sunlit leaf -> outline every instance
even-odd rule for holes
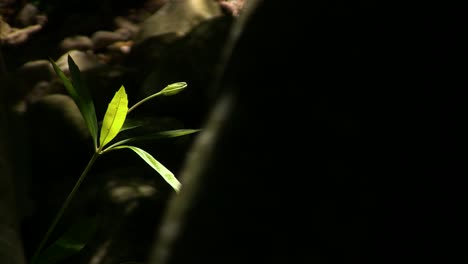
[[[95,218],[85,218],[74,225],[61,237],[49,246],[38,258],[33,264],[53,264],[58,263],[80,252],[91,239],[95,233],[97,228],[97,224]]]
[[[124,139],[113,144],[108,148],[111,148],[124,144],[131,142],[138,141],[144,141],[160,139],[166,138],[170,138],[179,137],[199,132],[201,130],[199,129],[176,129],[178,130],[173,130],[158,132],[143,136],[133,137]]]
[[[133,146],[123,145],[124,146],[119,146],[114,148],[114,149],[118,149],[127,148],[132,150],[137,154],[150,166],[159,173],[168,184],[177,192],[178,192],[181,186],[180,182],[177,179],[171,171],[170,171],[158,161],[150,154],[143,150],[137,147]]]
[[[103,120],[100,136],[100,148],[101,148],[111,141],[119,132],[123,125],[125,121],[128,109],[128,101],[124,86],[120,86],[122,87],[117,91],[112,100],[109,104]]]
[[[174,83],[167,86],[162,90],[159,92],[157,93],[159,94],[167,96],[176,94],[178,93],[187,87],[187,83],[185,82],[176,82],[178,83]]]
[[[85,84],[81,76],[79,69],[74,62],[70,55],[68,58],[70,72],[72,76],[72,81],[68,79],[64,73],[56,64],[51,58],[50,61],[55,71],[58,76],[62,81],[67,91],[74,101],[78,107],[84,119],[90,133],[93,139],[93,142],[96,147],[97,143],[97,132],[98,130],[97,121],[94,104]]]

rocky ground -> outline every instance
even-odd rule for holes
[[[189,85],[186,92],[172,98],[157,99],[135,112],[133,118],[146,124],[144,132],[183,128],[198,128],[202,126],[213,92],[210,87],[223,46],[232,23],[243,10],[244,1],[226,1],[204,0],[180,1],[152,0],[140,1],[25,1],[1,0],[0,5],[0,47],[1,81],[11,113],[11,141],[18,185],[19,208],[22,219],[23,240],[27,256],[30,256],[61,203],[71,189],[92,152],[90,137],[77,108],[53,70],[48,59],[53,59],[68,75],[67,55],[71,55],[85,76],[95,103],[98,119],[102,119],[108,103],[121,84],[126,88],[130,103],[156,92],[171,82],[184,81]],[[82,254],[66,263],[115,263],[144,260],[153,239],[154,231],[171,191],[144,163],[126,152],[106,157],[99,161],[89,176],[76,200],[69,210],[58,230],[63,231],[77,218],[84,216],[98,217],[100,223],[96,237]],[[145,143],[145,148],[177,174],[193,137],[189,136],[175,140]]]

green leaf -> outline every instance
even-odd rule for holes
[[[128,109],[128,101],[124,86],[120,86],[122,87],[117,91],[112,100],[109,104],[105,115],[103,121],[100,136],[100,148],[104,147],[108,143],[117,136],[123,125],[125,121]]]
[[[145,139],[150,139],[169,138],[178,137],[187,135],[199,132],[201,130],[199,129],[179,129],[175,130],[171,130],[158,132],[151,135],[140,137],[138,138]]]
[[[71,256],[76,254],[84,248],[88,241],[92,238],[95,233],[97,229],[97,223],[95,218],[88,217],[82,220],[75,224],[61,237],[52,244],[42,253],[34,264],[53,264],[58,263],[62,261]]]
[[[81,99],[80,105],[82,105],[80,109],[93,139],[94,144],[96,147],[97,141],[98,129],[96,116],[94,104],[91,96],[82,77],[81,73],[78,67],[75,63],[70,55],[68,55],[68,60],[69,68],[72,79],[73,86]]]
[[[187,87],[187,83],[185,82],[176,82],[178,83],[174,83],[167,86],[162,90],[159,92],[157,93],[159,94],[167,96],[173,95],[178,93]]]
[[[140,120],[136,120],[130,119],[127,118],[124,123],[120,131],[120,132],[133,129],[144,126],[144,122]]]
[[[67,91],[70,95],[78,107],[84,119],[90,133],[93,139],[94,146],[97,147],[97,132],[98,130],[97,121],[94,104],[85,84],[81,76],[80,70],[74,62],[69,54],[68,59],[69,67],[72,78],[72,81],[70,81],[60,68],[56,64],[52,59],[49,59],[56,73],[62,81]]]
[[[201,130],[199,129],[180,129],[176,130],[172,130],[159,132],[151,134],[144,136],[133,137],[125,139],[122,140],[115,143],[107,149],[109,149],[129,142],[140,141],[153,140],[157,139],[170,138],[179,137],[199,132]]]
[[[177,192],[180,190],[181,183],[180,183],[171,171],[170,171],[165,167],[150,154],[143,150],[137,147],[125,145],[121,146],[119,146],[114,148],[114,149],[118,149],[127,148],[132,150],[137,154],[149,165],[160,174],[167,183]]]

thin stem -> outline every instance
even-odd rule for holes
[[[167,95],[172,95],[177,93],[181,90],[187,87],[187,83],[185,82],[176,82],[178,83],[174,83],[167,86],[160,91],[154,94],[143,99],[134,105],[127,111],[127,115],[138,106],[147,101],[157,96],[162,94]]]
[[[150,96],[145,98],[138,102],[129,109],[128,108],[127,115],[138,106],[147,101],[161,94],[160,93],[159,91],[158,93],[156,93]]]
[[[69,194],[53,221],[46,233],[39,246],[36,250],[31,260],[31,264],[34,264],[53,231],[69,205],[74,196],[94,163],[99,156],[99,152],[95,152],[88,163],[72,190]]]
[[[126,139],[125,139],[117,142],[111,145],[105,149],[99,152],[102,154],[104,154],[112,150],[116,147],[120,145],[124,144],[130,141],[132,141],[132,139],[130,138]]]

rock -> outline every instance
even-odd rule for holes
[[[21,76],[29,79],[33,83],[35,83],[42,80],[51,80],[52,76],[55,75],[55,74],[51,65],[49,61],[45,60],[34,60],[36,61],[31,61],[27,62],[21,66],[18,70],[18,72]]]
[[[8,86],[7,93],[8,101],[10,106],[14,105],[14,112],[24,112],[26,109],[26,104],[20,103],[28,101],[26,98],[38,98],[30,94],[32,93],[39,96],[41,94],[46,94],[48,90],[39,89],[43,92],[37,93],[32,91],[36,90],[36,85],[41,82],[49,82],[52,78],[54,74],[49,62],[45,60],[29,61],[22,65],[14,72],[7,77],[3,82],[6,88]]]
[[[128,40],[134,37],[136,33],[135,31],[130,30],[127,28],[119,28],[115,30],[114,33],[118,34],[122,40],[120,40],[110,43],[112,44],[106,45],[108,46],[119,41],[123,41]]]
[[[37,21],[36,17],[39,15],[39,11],[36,6],[30,3],[26,3],[23,7],[19,12],[16,18],[17,21],[20,26],[24,27],[32,25],[36,23]]]
[[[128,39],[133,38],[136,36],[139,31],[139,26],[134,23],[126,18],[124,17],[119,16],[114,19],[114,22],[118,28],[118,29],[115,31],[123,36],[126,36]]]
[[[92,40],[88,37],[86,36],[76,35],[78,36],[69,37],[65,38],[59,45],[59,48],[64,52],[66,52],[72,50],[76,50],[85,51],[93,48],[93,44]]]
[[[238,16],[242,10],[244,6],[245,2],[245,0],[218,0],[220,5],[223,9],[223,11],[230,15],[234,16]]]
[[[142,23],[140,32],[136,39],[136,43],[141,42],[148,38],[158,36],[170,34],[174,34],[178,36],[183,36],[197,25],[206,20],[221,16],[222,14],[220,6],[214,0],[174,0],[169,2]]]
[[[129,54],[133,45],[133,41],[118,41],[108,46],[108,49],[111,51],[116,51],[123,54]]]
[[[91,37],[91,39],[93,43],[93,48],[95,49],[99,49],[104,48],[115,42],[128,40],[129,36],[130,38],[130,33],[126,31],[115,32],[109,31],[96,31]]]
[[[56,141],[58,149],[63,148],[65,142],[60,142],[60,138],[63,138],[63,136],[56,138],[52,135],[68,135],[64,137],[78,136],[79,137],[72,140],[67,139],[68,142],[74,141],[80,138],[84,139],[90,137],[89,132],[82,116],[78,108],[73,100],[70,96],[62,94],[51,94],[43,97],[34,102],[31,108],[28,112],[28,115],[32,115],[38,119],[34,121],[38,126],[36,128],[39,136],[44,137],[39,141],[45,144]],[[52,150],[53,148],[52,143],[48,148]]]
[[[98,60],[96,56],[91,53],[87,52],[84,52],[76,50],[72,50],[62,55],[56,62],[56,63],[59,67],[64,73],[69,74],[68,61],[68,55],[70,55],[80,70],[82,72],[97,68],[103,66],[103,64]]]
[[[153,13],[160,9],[163,6],[169,1],[167,0],[147,0],[144,5],[145,10],[146,10],[151,13]]]
[[[32,90],[27,94],[25,99],[28,104],[34,103],[41,99],[43,97],[47,95],[52,94],[53,90],[53,87],[50,82],[46,81],[39,81],[39,82],[35,84]]]
[[[11,28],[10,32],[5,33],[1,33],[0,43],[4,43],[10,45],[16,45],[21,44],[27,41],[32,34],[42,29],[42,25],[40,24],[36,24],[38,25],[32,25],[21,29]],[[4,24],[2,27],[7,28]]]
[[[77,177],[82,169],[92,150],[92,142],[91,137],[84,120],[76,104],[70,96],[63,94],[52,94],[45,96],[30,104],[25,115],[28,126],[28,133],[30,133],[32,157],[35,157],[32,170],[39,175],[47,174],[48,180],[52,180],[64,173],[70,174],[68,179]]]
[[[161,37],[151,38],[140,44],[133,47],[129,59],[135,62],[137,68],[142,68],[139,64],[144,65],[144,71],[140,72],[138,78],[143,80],[140,92],[141,98],[151,95],[172,82],[184,81],[188,83],[188,88],[179,95],[172,97],[166,97],[158,99],[158,103],[145,105],[142,109],[155,113],[162,113],[176,116],[192,125],[197,125],[201,117],[206,111],[209,94],[208,87],[214,76],[219,59],[233,19],[227,16],[222,16],[217,18],[202,22],[183,38],[164,41]]]
[[[129,72],[134,72],[134,70],[117,65],[109,65],[102,62],[102,56],[93,54],[91,51],[85,52],[73,50],[61,56],[56,62],[59,68],[68,76],[70,75],[68,65],[68,53],[71,56],[79,68],[90,93],[93,99],[98,118],[102,118],[108,104],[119,87],[124,84],[128,95],[134,94],[135,85],[127,85],[130,80],[128,77]],[[62,87],[64,87],[60,79],[56,76],[52,85],[55,83]],[[54,86],[52,90],[58,90]]]
[[[30,4],[26,4],[23,8],[18,14],[16,18],[17,22],[21,28],[11,27],[5,22],[0,18],[0,42],[10,45],[16,45],[21,44],[27,41],[32,34],[42,29],[47,20],[47,17],[43,15],[40,15],[37,9],[34,5]]]
[[[92,142],[91,137],[84,120],[76,104],[70,96],[63,94],[51,94],[43,97],[34,102],[29,106],[25,115],[27,121],[28,133],[30,134],[32,157],[35,157],[32,170],[39,175],[48,174],[48,180],[52,180],[64,173],[73,174],[68,176],[74,178],[78,176],[79,172],[86,163],[84,163],[90,153],[92,153]]]
[[[27,112],[29,106],[40,100],[42,98],[47,95],[62,92],[57,86],[48,81],[39,81],[30,88],[26,95],[21,98],[13,105],[12,110],[16,113],[21,115]]]
[[[10,33],[12,29],[11,28],[9,24],[5,21],[3,19],[1,15],[0,18],[0,40],[1,40],[6,37],[7,37],[8,33]]]
[[[169,191],[157,185],[159,178],[146,168],[144,164],[130,153],[125,151],[116,151],[112,156],[118,156],[122,154],[131,160],[136,161],[138,165],[128,165],[127,162],[122,162],[108,168],[105,173],[88,178],[88,184],[83,184],[82,193],[88,193],[87,197],[81,197],[82,209],[84,213],[89,212],[91,207],[97,213],[101,223],[98,233],[89,244],[89,251],[81,256],[79,263],[88,263],[103,264],[122,263],[126,260],[144,261],[144,257],[147,253],[153,237],[152,233],[147,231],[155,228],[163,215],[165,202]],[[74,214],[79,215],[75,209]]]
[[[229,33],[233,18],[222,14],[221,9],[217,1],[178,1],[169,2],[143,23],[142,28],[137,37],[126,62],[131,67],[142,69],[134,79],[144,80],[141,87],[139,97],[143,98],[156,92],[172,82],[185,81],[189,84],[189,88],[179,95],[168,98],[159,98],[157,104],[149,104],[143,107],[142,111],[174,116],[186,122],[190,126],[198,126],[200,119],[206,112],[208,96],[208,86],[211,81],[219,59],[221,55],[221,50]]]

